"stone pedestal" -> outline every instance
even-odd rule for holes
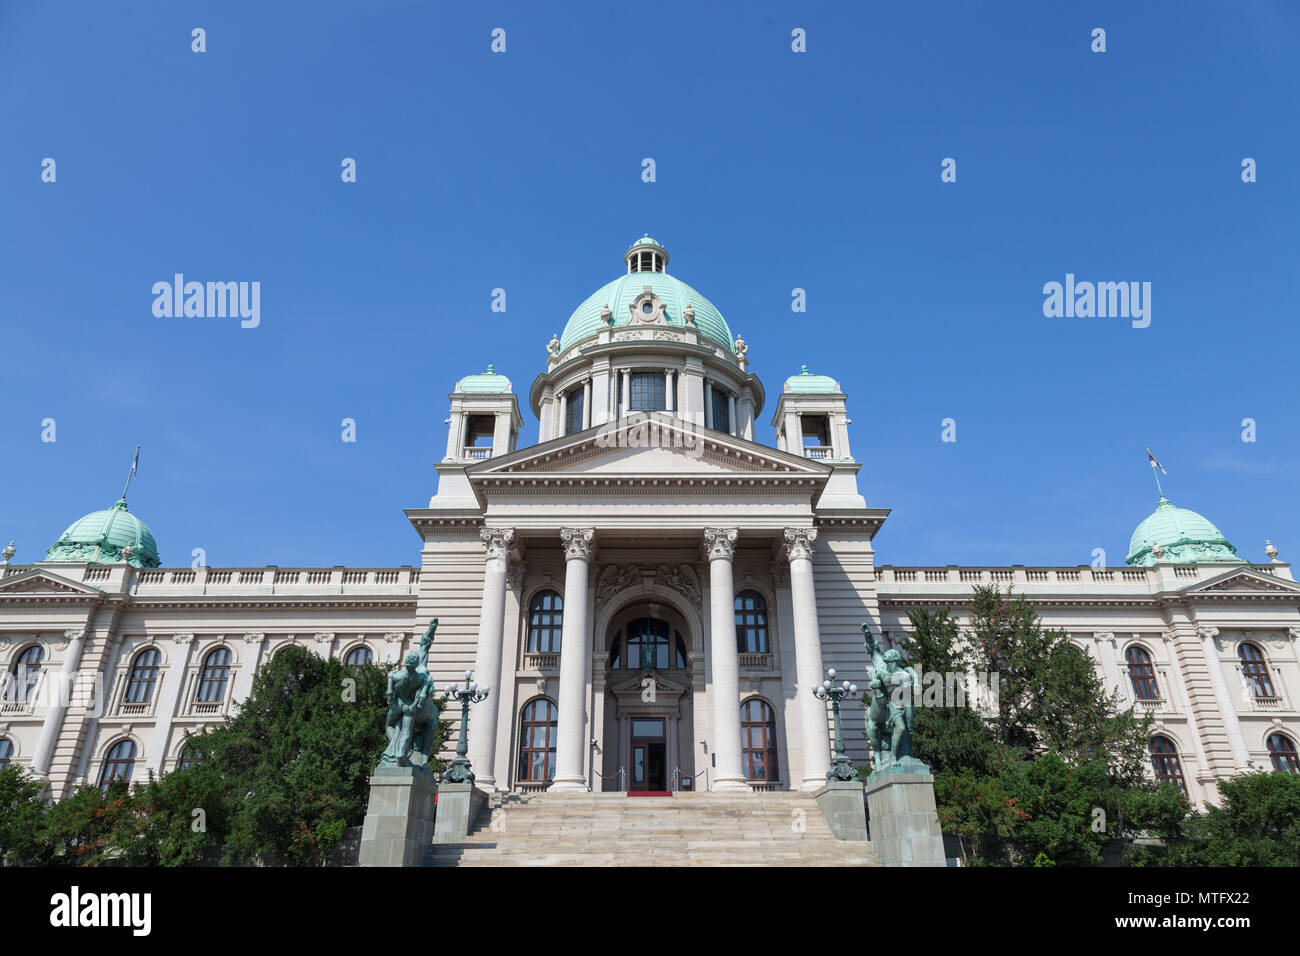
[[[869,810],[871,839],[881,863],[887,866],[947,866],[942,836],[937,815],[932,775],[915,773],[871,775],[867,780],[866,791]]]
[[[836,837],[843,840],[865,841],[869,840],[863,786],[859,781],[827,781],[813,796]]]
[[[470,783],[443,783],[438,789],[437,813],[436,824],[432,838],[433,843],[457,843],[465,840],[474,821],[487,803],[487,794]]]
[[[370,794],[368,807],[363,825],[357,866],[421,866],[433,838],[436,785],[430,772],[421,767],[379,767],[370,779]]]

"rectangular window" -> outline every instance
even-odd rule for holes
[[[629,410],[662,410],[666,409],[665,398],[665,379],[663,373],[653,372],[636,372],[631,374]]]
[[[570,391],[567,398],[567,411],[566,434],[572,434],[582,430],[584,414],[584,390],[581,386]]]
[[[730,433],[729,408],[728,394],[715,387],[711,390],[712,398],[712,416],[713,430]]]

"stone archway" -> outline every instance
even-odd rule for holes
[[[597,763],[601,790],[678,790],[682,777],[692,777],[695,770],[694,733],[695,724],[694,689],[703,683],[702,660],[687,611],[653,591],[631,588],[601,617],[603,639],[597,654],[596,681],[601,720],[601,758]]]

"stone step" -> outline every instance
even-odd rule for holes
[[[879,866],[875,849],[868,843],[836,840],[811,795],[794,792],[724,795],[693,793],[664,798],[641,798],[615,794],[494,794],[464,842],[431,846],[425,861],[430,866]]]

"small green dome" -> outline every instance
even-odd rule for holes
[[[1158,563],[1191,564],[1201,562],[1244,562],[1216,526],[1197,512],[1176,507],[1162,496],[1155,511],[1138,525],[1132,536],[1126,563],[1131,566],[1150,566]],[[1162,551],[1158,558],[1153,550],[1158,545]]]
[[[785,391],[800,393],[814,393],[831,394],[840,392],[839,383],[827,376],[813,374],[808,371],[807,366],[803,365],[799,374],[788,378],[785,382]]]
[[[133,551],[128,563],[136,568],[155,568],[161,566],[153,533],[144,523],[128,511],[125,498],[118,500],[111,508],[90,513],[74,522],[47,551],[46,561],[69,561],[102,564],[114,564],[122,562],[122,549],[130,544]]]
[[[455,391],[473,393],[505,393],[511,391],[511,382],[507,377],[495,373],[493,365],[489,365],[485,373],[470,375],[458,380]]]
[[[614,328],[628,325],[632,318],[630,307],[647,286],[663,303],[665,320],[673,327],[682,328],[687,325],[684,313],[688,306],[694,310],[694,322],[701,335],[721,344],[734,354],[734,340],[727,322],[711,302],[691,286],[666,273],[633,271],[604,285],[585,300],[572,314],[565,326],[560,338],[560,351],[567,350],[571,345],[597,334],[605,325],[601,317],[602,308],[609,307]]]
[[[629,246],[629,250],[638,246],[651,246],[663,250],[664,246],[656,240],[646,234],[642,238],[637,240]]]

